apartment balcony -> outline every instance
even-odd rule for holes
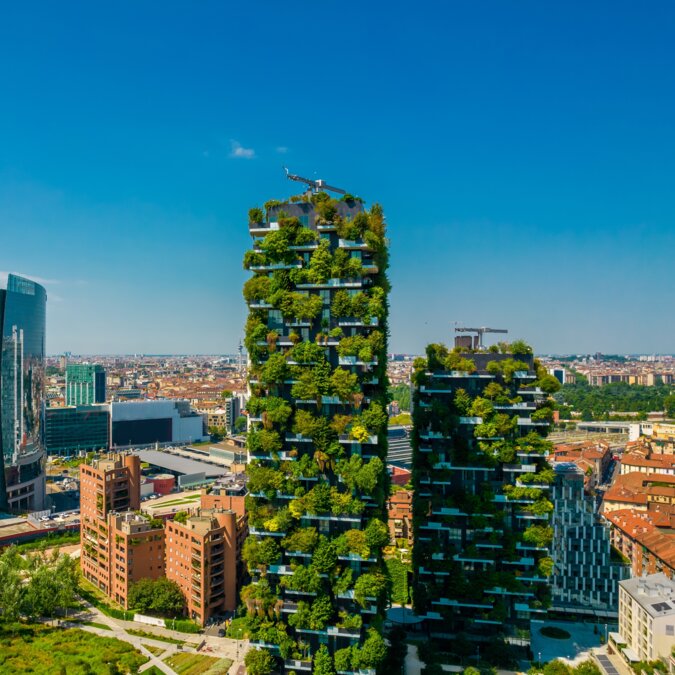
[[[286,670],[305,671],[311,672],[312,668],[312,661],[304,661],[292,659],[285,659],[284,662],[284,666]]]
[[[517,611],[523,612],[531,614],[546,614],[548,609],[543,608],[533,607],[525,603],[515,603],[513,608]]]
[[[520,473],[535,473],[538,468],[536,464],[504,464],[502,467],[503,471],[507,472]]]
[[[515,545],[516,550],[525,551],[535,551],[546,552],[549,550],[548,547],[539,547],[522,543],[523,542],[516,542],[516,547]]]
[[[377,327],[379,324],[379,319],[376,317],[372,317],[369,322],[364,322],[353,318],[338,320],[338,326],[343,327]]]
[[[274,263],[274,264],[267,265],[251,266],[250,269],[253,272],[263,272],[281,270],[302,269],[303,265],[301,263],[293,264]]]
[[[483,609],[492,610],[494,605],[490,604],[461,601],[453,599],[440,598],[437,600],[432,600],[432,605],[436,605],[441,607],[460,608]]]
[[[519,487],[530,488],[544,490],[551,489],[552,485],[545,483],[525,483],[519,480],[516,480],[516,486]]]
[[[305,251],[310,251],[315,250],[319,248],[319,245],[316,241],[311,243],[296,245],[292,245],[288,246],[288,250]]]
[[[345,637],[354,640],[359,640],[361,636],[361,630],[353,630],[335,626],[329,626],[324,630],[317,630],[302,628],[296,628],[296,632],[309,634],[329,636],[330,637]]]
[[[501,587],[493,587],[495,588],[485,590],[485,593],[490,593],[490,594],[506,596],[523,597],[534,597],[534,593],[530,592],[526,590],[516,591],[510,591],[505,589]]]
[[[290,565],[271,565],[267,568],[269,573],[279,575],[292,575],[293,571]]]
[[[292,613],[297,613],[299,605],[296,602],[284,601],[282,605],[281,612],[289,614]]]
[[[343,248],[349,250],[360,250],[365,251],[370,250],[368,245],[362,240],[356,240],[338,239],[338,247]]]
[[[377,357],[370,361],[366,361],[358,360],[358,356],[340,356],[338,360],[339,365],[354,366],[360,366],[371,367],[376,366],[378,363]]]
[[[335,522],[360,523],[362,522],[362,516],[336,515],[319,515],[305,514],[301,516],[301,520],[333,521]]]
[[[503,563],[504,565],[517,566],[521,565],[526,567],[530,567],[534,566],[535,562],[534,558],[530,557],[522,557],[514,561],[504,560]]]
[[[546,427],[550,426],[550,423],[545,421],[537,422],[538,421],[533,421],[529,418],[525,418],[519,417],[517,421],[517,425],[520,426],[542,427]]]
[[[256,301],[249,304],[249,308],[254,310],[267,309],[274,309],[274,306],[272,304],[260,301]],[[267,343],[264,341],[258,341],[258,345]]]
[[[377,562],[377,558],[364,558],[356,553],[350,553],[346,555],[338,555],[338,559],[341,560],[349,561],[368,562],[373,563]]]
[[[362,279],[329,279],[325,282],[321,283],[305,283],[296,285],[298,290],[304,289],[308,290],[315,289],[324,289],[343,288],[347,289],[351,288],[358,289],[363,287],[369,285],[370,280],[366,278]]]
[[[494,565],[496,561],[494,559],[486,558],[481,558],[478,554],[474,555],[455,554],[452,559],[458,562],[474,563],[490,565]]]
[[[254,527],[249,527],[249,533],[253,535],[260,536],[265,536],[284,538],[287,534],[286,532],[271,532],[266,530],[262,530]]]

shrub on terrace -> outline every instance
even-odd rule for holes
[[[251,649],[246,654],[244,660],[246,668],[246,672],[250,675],[268,675],[273,672],[276,666],[275,659],[267,649]]]
[[[252,303],[258,301],[264,301],[267,296],[268,296],[270,288],[270,279],[266,276],[256,275],[245,282],[243,289],[243,296],[248,303]]]
[[[297,530],[283,539],[282,544],[283,548],[288,551],[299,551],[305,553],[310,553],[317,547],[319,540],[319,536],[315,527],[305,527]]]
[[[277,562],[280,554],[280,550],[273,537],[263,537],[258,539],[254,536],[249,536],[245,541],[242,550],[242,559],[247,565],[250,572],[257,568],[264,568]]]

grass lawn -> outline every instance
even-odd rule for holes
[[[113,664],[120,673],[135,673],[147,659],[129,644],[113,638],[103,637],[77,629],[52,629],[39,625],[11,624],[0,632],[0,675],[13,675],[17,673],[66,673],[70,675],[80,675],[109,672],[108,664]]]
[[[158,647],[151,645],[143,643],[143,646],[155,656],[159,656],[167,650],[164,648]]]
[[[225,675],[228,671],[233,662],[229,659],[221,659],[214,657],[197,654],[182,652],[168,658],[163,661],[180,675]]]
[[[174,506],[186,504],[193,504],[200,500],[200,495],[195,495],[194,497],[177,499],[164,502],[160,503],[162,507],[167,506]]]
[[[108,625],[96,622],[86,621],[82,621],[81,624],[84,625],[97,628],[99,629],[108,630],[112,630],[112,628]]]
[[[184,645],[185,642],[168,636],[158,635],[147,631],[136,629],[124,629],[127,633],[134,636],[148,639],[152,639],[178,645]]]
[[[36,551],[43,547],[52,548],[50,547],[80,544],[80,534],[78,530],[77,532],[66,532],[55,534],[51,534],[36,540],[16,545],[18,552],[22,554],[32,551]]]

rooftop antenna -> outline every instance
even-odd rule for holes
[[[290,173],[287,167],[284,167],[285,172],[288,179],[293,181],[305,183],[308,187],[309,191],[315,193],[323,190],[330,191],[341,194],[346,194],[345,190],[328,185],[321,179],[314,180],[306,178]]]
[[[486,327],[473,328],[467,327],[461,327],[457,326],[455,321],[455,332],[460,333],[475,333],[477,338],[478,348],[483,349],[484,348],[483,341],[483,335],[486,333],[508,333],[508,329],[502,329]]]

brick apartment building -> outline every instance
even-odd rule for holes
[[[574,463],[584,473],[584,490],[589,491],[602,482],[603,477],[611,462],[612,454],[608,443],[601,441],[582,441],[580,442],[559,444],[555,445],[553,455],[550,459],[555,463]]]
[[[394,492],[390,497],[387,504],[388,512],[388,525],[392,542],[402,539],[406,541],[409,548],[413,545],[413,491],[401,489]]]
[[[171,521],[165,523],[138,512],[140,504],[140,461],[138,456],[116,454],[80,467],[81,537],[81,567],[83,576],[121,606],[128,609],[128,596],[131,585],[143,578],[157,579],[164,576],[177,582],[184,594],[189,615],[202,624],[212,616],[236,609],[237,601],[239,551],[246,536],[246,519],[244,505],[244,486],[224,485],[202,493],[200,507],[182,523]]]
[[[166,524],[166,576],[180,586],[186,599],[189,617],[203,625],[212,616],[235,610],[237,605],[237,517],[234,511],[221,509],[201,509],[199,515],[189,516],[185,524],[170,520]]]
[[[654,574],[662,571],[670,579],[675,579],[675,512],[668,510],[640,511],[632,508],[612,511],[604,515],[611,525],[611,540],[614,547],[630,560],[633,576],[639,577],[645,574]]]

